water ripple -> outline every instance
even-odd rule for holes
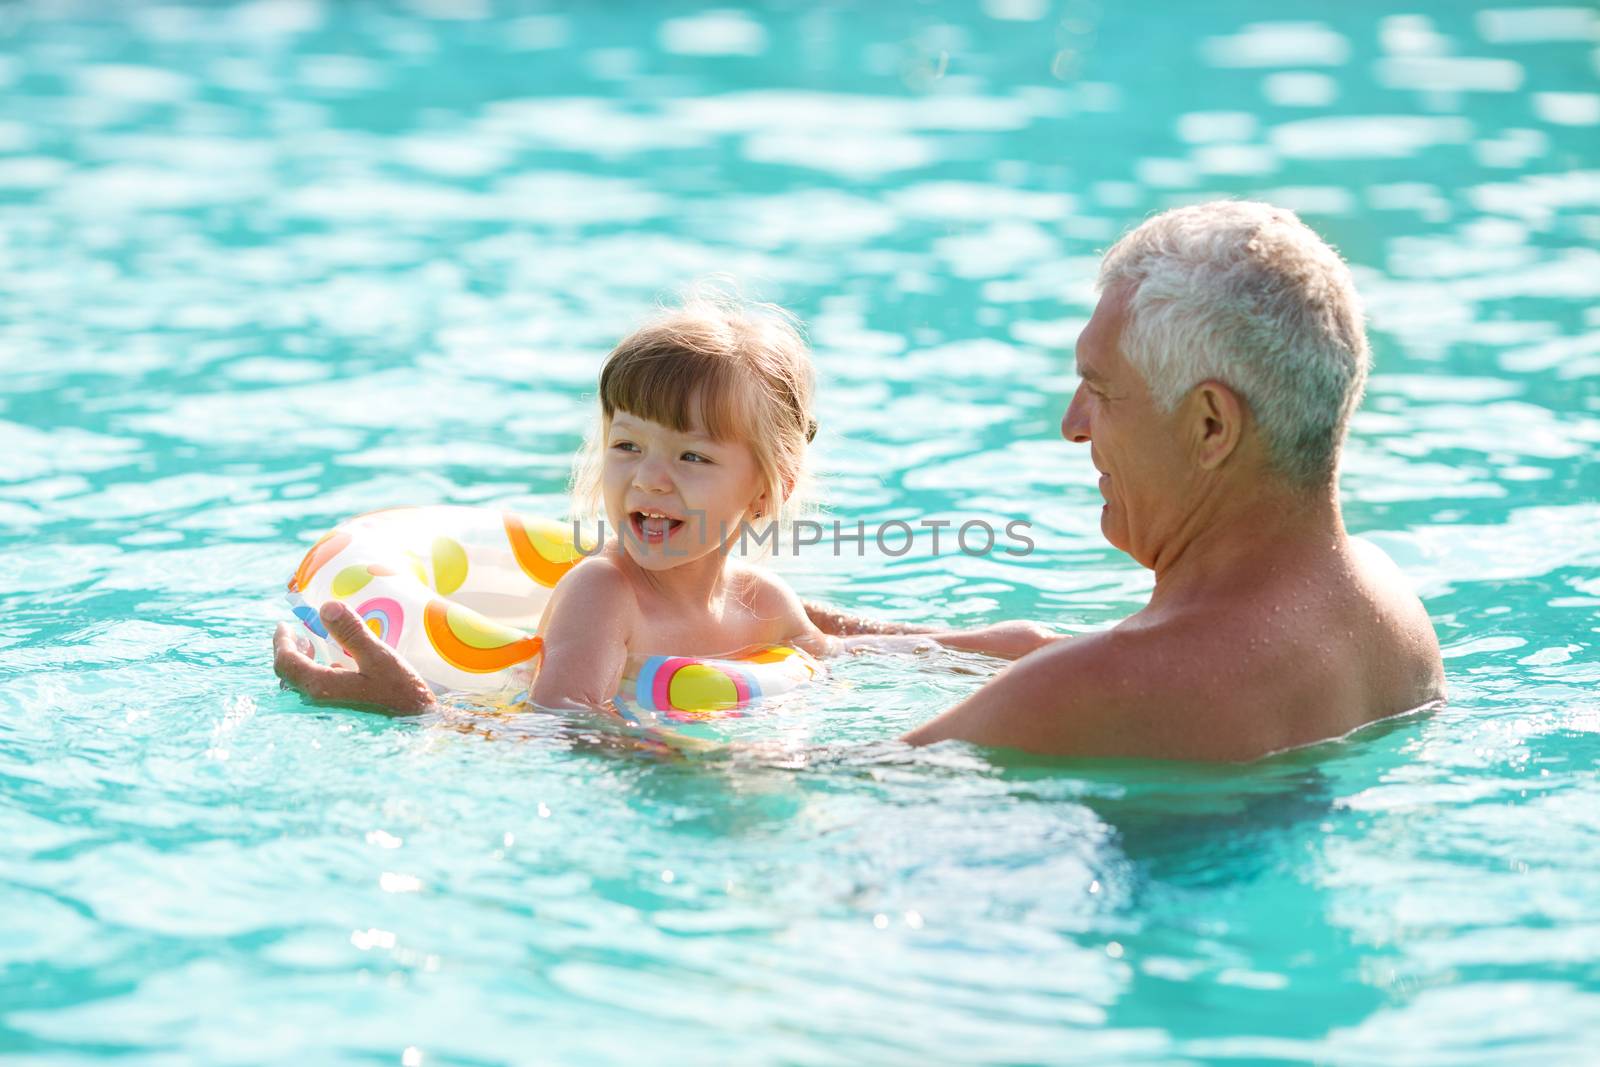
[[[1167,12],[1168,35],[1111,6],[1006,0],[918,9],[525,13],[490,3],[415,2],[385,10],[304,0],[225,4],[0,7],[0,435],[9,447],[0,479],[0,907],[0,1047],[47,1058],[344,1059],[631,1062],[644,1038],[670,1060],[803,1062],[1301,1060],[1577,1059],[1595,1044],[1595,805],[1600,397],[1593,11],[1428,4],[1399,16],[1351,10],[1296,22],[1255,1],[1233,14]],[[846,659],[805,700],[731,726],[749,750],[676,762],[620,753],[584,721],[523,721],[470,709],[408,723],[310,707],[276,688],[265,647],[287,570],[319,531],[351,513],[412,501],[509,505],[558,514],[604,351],[663,297],[711,273],[795,308],[809,324],[819,363],[826,521],[1030,519],[1037,551],[1022,558],[868,551],[775,560],[801,591],[893,619],[956,622],[1033,614],[1074,633],[1111,624],[1148,597],[1150,578],[1103,542],[1089,457],[1057,436],[1101,251],[1128,225],[1173,203],[1221,195],[1265,197],[1299,209],[1351,259],[1369,306],[1377,367],[1345,457],[1347,521],[1394,556],[1422,592],[1447,653],[1453,704],[1243,769],[1064,764],[953,746],[915,753],[887,739],[974,692],[1000,665],[960,655]]]

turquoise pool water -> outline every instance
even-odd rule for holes
[[[1600,41],[1593,7],[1415,3],[1388,15],[1358,3],[1296,17],[1280,3],[1138,5],[1037,0],[704,9],[687,5],[271,2],[193,7],[52,2],[0,10],[0,1050],[37,1062],[766,1063],[1578,1063],[1600,1049],[1600,537]],[[672,287],[720,271],[809,321],[823,384],[818,463],[840,519],[1029,517],[1039,549],[1027,559],[801,557],[784,565],[803,593],[885,616],[934,622],[1033,616],[1073,629],[1103,626],[1139,606],[1148,578],[1100,540],[1089,458],[1056,438],[1098,250],[1148,211],[1214,194],[1260,196],[1298,209],[1350,257],[1369,303],[1378,366],[1349,446],[1344,487],[1349,525],[1384,545],[1418,583],[1445,647],[1454,700],[1446,711],[1245,768],[1046,763],[953,745],[913,752],[885,741],[976,687],[993,667],[961,658],[842,663],[812,701],[759,722],[760,752],[666,762],[603,749],[548,719],[494,732],[313,709],[275,687],[266,646],[285,578],[315,533],[348,514],[402,502],[496,504],[555,514],[603,351]]]

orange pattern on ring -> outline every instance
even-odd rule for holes
[[[541,553],[534,544],[522,518],[515,513],[507,511],[502,514],[503,524],[515,558],[524,572],[538,583],[547,587],[554,587],[561,578],[576,565],[577,558],[564,561],[551,560]]]
[[[451,624],[451,614],[470,615],[470,619],[463,619],[475,628],[492,632],[502,630],[511,636],[519,632],[489,621],[462,607],[434,598],[424,607],[423,616],[425,633],[434,649],[445,662],[463,672],[484,674],[502,670],[536,656],[542,650],[543,640],[537,636],[512,637],[507,643],[493,648],[476,647],[457,635]]]
[[[796,654],[795,650],[782,646],[774,646],[741,655],[735,655],[727,658],[738,661],[760,664],[765,664],[783,662]]]
[[[302,592],[307,588],[315,573],[327,562],[342,551],[351,541],[351,535],[340,530],[334,530],[323,536],[308,551],[288,584],[288,589],[292,592]]]

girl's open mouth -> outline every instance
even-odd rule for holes
[[[660,513],[636,511],[630,513],[629,520],[632,531],[641,543],[650,544],[662,544],[683,524],[682,520],[675,519]]]

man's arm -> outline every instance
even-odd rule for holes
[[[868,618],[843,612],[811,601],[804,601],[804,610],[815,627],[825,634],[842,637],[868,634],[887,635],[931,633],[936,628]]]
[[[910,652],[937,645],[952,649],[977,652],[1002,658],[1017,659],[1064,637],[1040,624],[1024,620],[1008,621],[965,630],[951,630],[870,619],[848,614],[811,602],[804,602],[804,609],[813,626],[827,636],[845,638],[842,648]]]

